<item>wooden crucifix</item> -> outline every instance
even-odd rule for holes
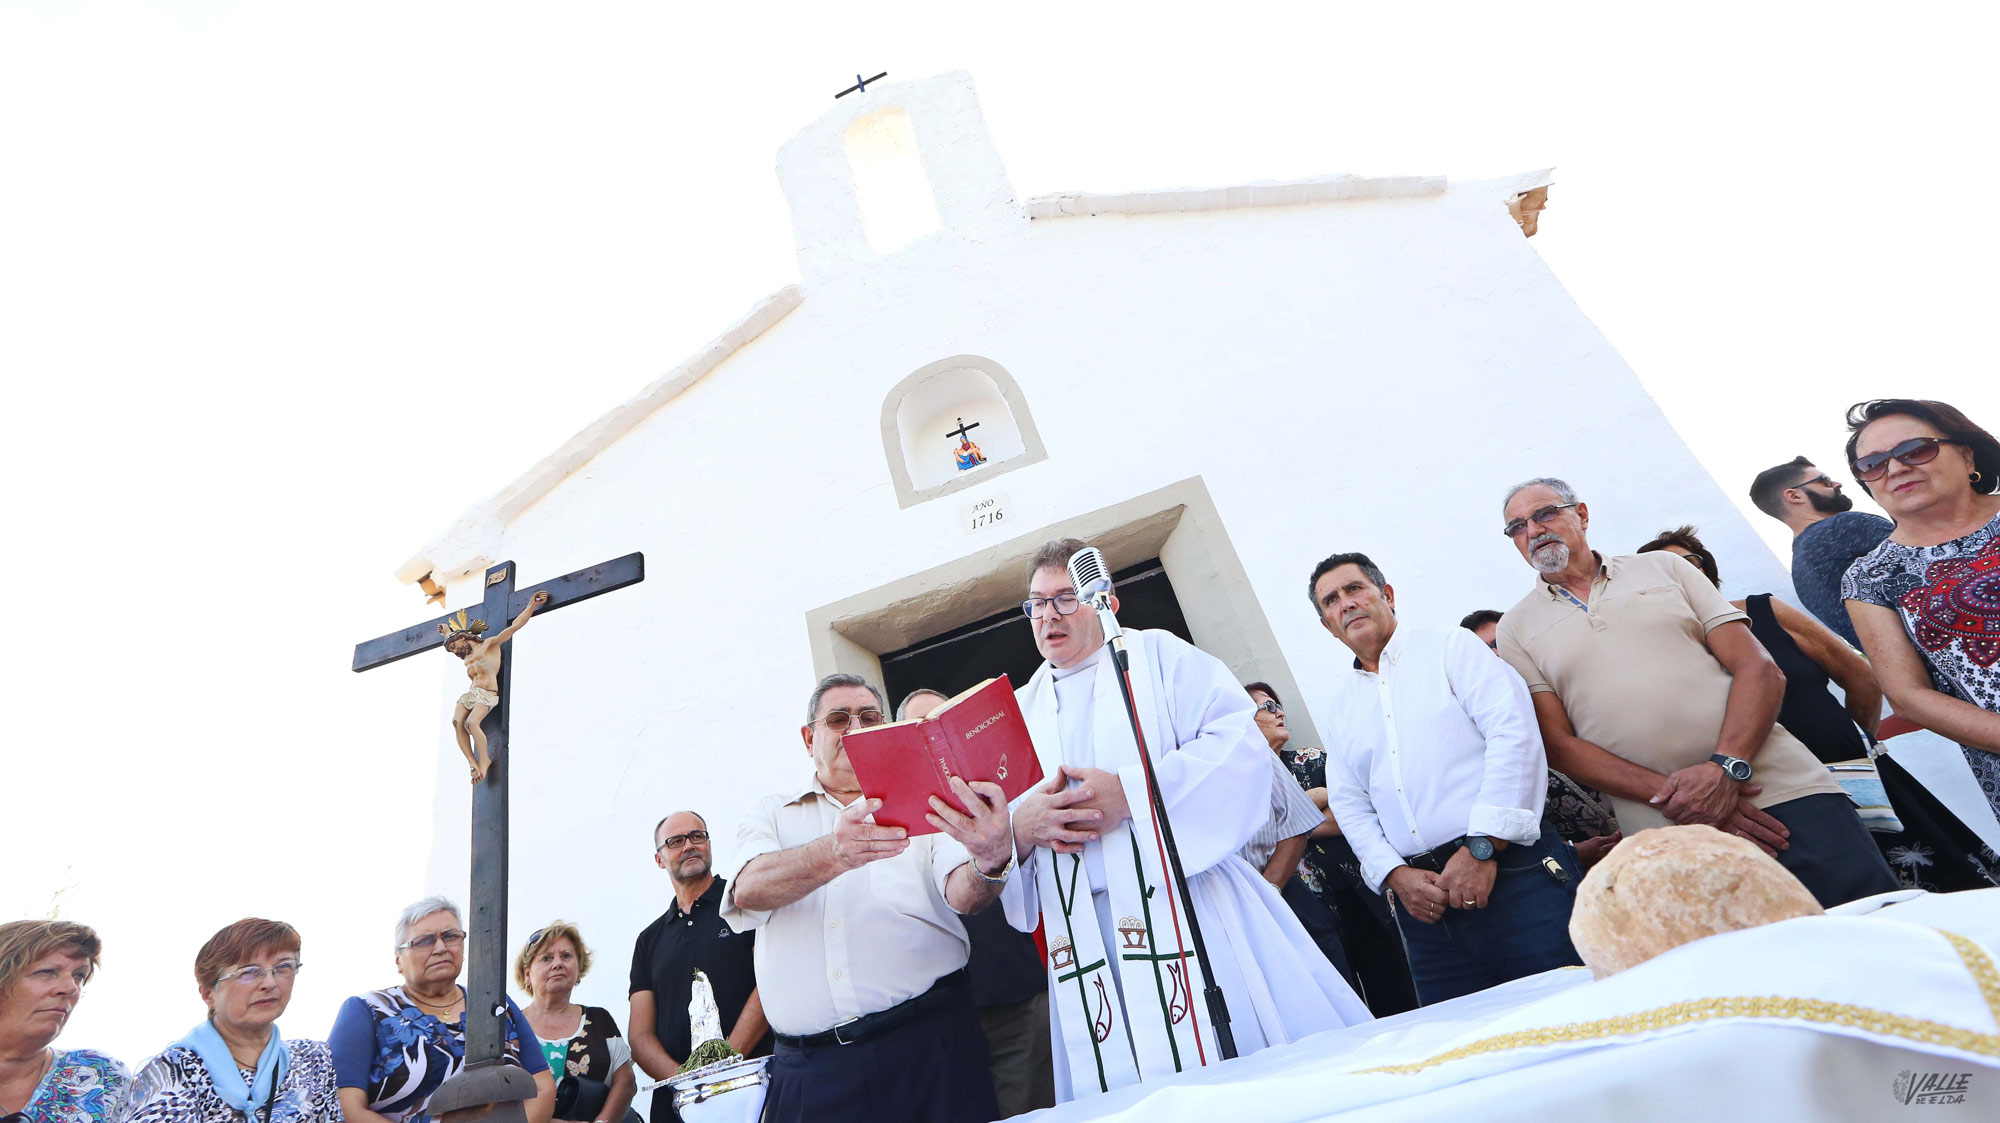
[[[510,638],[501,644],[494,702],[481,723],[492,765],[474,789],[471,823],[471,902],[465,924],[468,934],[465,1070],[434,1095],[426,1113],[437,1117],[448,1111],[470,1111],[534,1096],[531,1079],[520,1096],[521,1083],[501,1066],[508,952],[507,942],[509,725],[512,659]],[[503,562],[486,570],[484,602],[476,611],[483,619],[503,623],[514,620],[540,593],[548,596],[536,607],[538,616],[644,580],[644,556],[637,552],[519,590],[513,562]],[[355,645],[353,671],[366,671],[444,646],[450,633],[465,629],[467,612],[461,611]]]

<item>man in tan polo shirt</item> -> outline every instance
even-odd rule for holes
[[[1846,796],[1806,747],[1776,722],[1785,678],[1749,630],[1747,619],[1692,567],[1659,553],[1605,558],[1588,547],[1589,509],[1562,480],[1541,478],[1514,487],[1503,502],[1504,531],[1539,576],[1532,591],[1502,616],[1497,651],[1528,682],[1550,766],[1611,796],[1623,832],[1676,824],[1707,824],[1745,837],[1771,851],[1826,907],[1899,887]]]

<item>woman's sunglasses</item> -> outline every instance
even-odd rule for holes
[[[1888,450],[1858,458],[1853,465],[1857,480],[1865,482],[1880,478],[1885,473],[1890,459],[1897,460],[1908,466],[1916,466],[1932,461],[1939,453],[1938,445],[1963,443],[1945,438],[1935,437],[1916,437],[1902,442]]]

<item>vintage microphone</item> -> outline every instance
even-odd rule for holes
[[[1195,955],[1205,980],[1204,996],[1222,1060],[1233,1059],[1237,1056],[1225,995],[1217,984],[1184,873],[1167,812],[1141,726],[1129,673],[1129,656],[1111,605],[1112,579],[1102,554],[1096,547],[1086,547],[1071,556],[1067,568],[1078,598],[1090,605],[1096,613],[1114,658],[1117,679],[1145,776],[1150,805],[1153,812],[1156,846],[1179,889],[1178,904],[1172,892],[1167,897],[1174,924],[1177,949],[1185,955],[1185,945],[1181,943],[1180,914],[1184,911]],[[1197,1022],[1196,1033],[1198,1055],[1206,1065]]]

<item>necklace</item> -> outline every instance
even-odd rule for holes
[[[52,1069],[56,1055],[52,1047],[44,1047],[46,1058],[40,1072],[33,1083],[29,1086],[27,1098],[23,1101],[21,1110],[25,1111],[28,1104],[33,1101],[35,1094]],[[0,1115],[12,1114],[7,1112],[4,1107],[0,1107]]]
[[[448,1011],[461,1000],[456,998],[442,1004],[427,1002],[406,986],[405,995],[414,1003],[428,1012],[434,1013]]]

